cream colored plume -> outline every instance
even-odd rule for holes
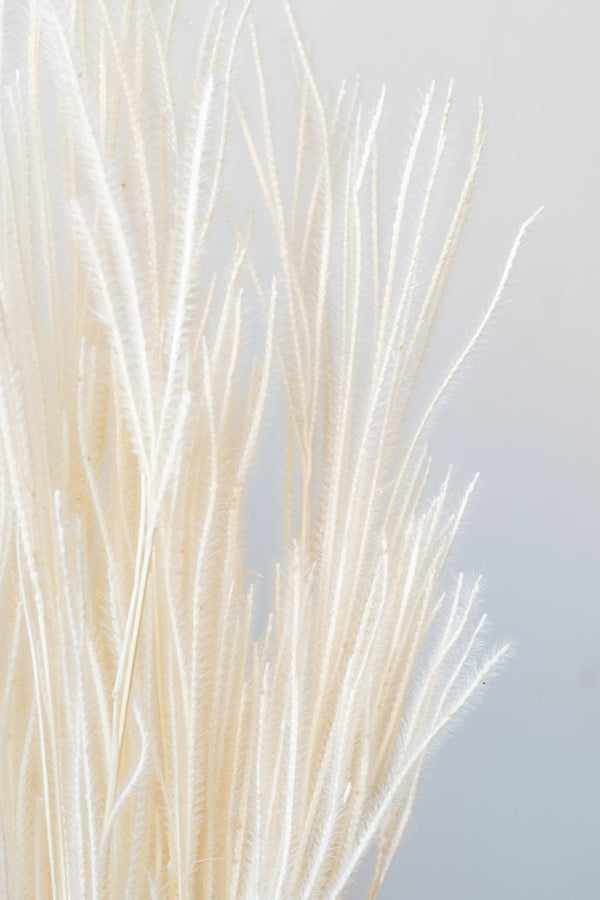
[[[457,506],[448,503],[449,481],[431,500],[424,432],[438,400],[470,351],[501,295],[524,229],[519,234],[488,312],[419,417],[410,404],[470,202],[484,138],[480,116],[467,173],[440,242],[429,227],[445,152],[450,95],[440,108],[433,89],[425,98],[395,195],[380,189],[377,144],[384,97],[368,112],[344,86],[332,106],[325,103],[287,5],[288,34],[300,90],[289,97],[298,119],[295,176],[283,184],[269,110],[269,87],[248,5],[216,3],[199,33],[174,2],[154,0],[7,0],[4,11],[0,165],[0,618],[0,896],[7,898],[190,898],[263,900],[342,897],[369,846],[378,847],[369,897],[377,895],[410,814],[423,765],[442,732],[507,649],[480,653],[479,583],[459,577],[444,595],[441,576],[471,488]],[[256,627],[254,590],[247,562],[247,499],[257,453],[267,452],[265,417],[276,395],[284,397],[281,546],[266,629]],[[273,281],[264,282],[255,258],[256,239],[236,205],[231,141],[256,174],[256,199],[273,230],[259,235],[277,255]],[[254,103],[242,98],[240,69],[255,85]]]

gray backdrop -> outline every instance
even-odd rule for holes
[[[421,97],[435,76],[443,91],[449,78],[456,79],[456,132],[459,148],[467,148],[479,94],[484,100],[488,133],[487,150],[471,219],[451,287],[435,358],[441,362],[459,346],[491,296],[508,248],[521,221],[543,202],[546,210],[526,243],[501,312],[437,420],[430,440],[439,472],[453,462],[459,487],[480,470],[480,486],[450,568],[483,572],[486,579],[485,605],[491,620],[490,639],[512,638],[515,655],[432,761],[406,838],[391,871],[383,898],[486,900],[597,900],[600,896],[600,832],[597,815],[600,799],[600,623],[598,545],[600,537],[598,450],[600,437],[598,351],[600,332],[600,65],[599,61],[600,7],[592,2],[448,0],[306,0],[296,3],[297,17],[322,83],[335,87],[343,76],[362,72],[366,96],[375,99],[381,82],[387,83],[386,146],[382,175],[393,187]],[[257,11],[268,40],[282,41],[276,3],[260,2]],[[365,897],[365,881],[356,885],[355,898]]]
[[[448,0],[302,0],[297,14],[322,78],[333,81],[358,69],[372,94],[383,80],[387,85],[387,124],[403,150],[407,126],[413,121],[418,99],[434,76],[442,84],[454,77],[459,118],[470,128],[478,95],[483,96],[488,130],[487,150],[470,226],[449,296],[448,331],[459,341],[493,289],[503,257],[520,221],[543,202],[546,209],[524,249],[509,295],[484,344],[439,416],[430,441],[438,463],[455,462],[459,483],[480,470],[481,484],[451,567],[482,571],[486,578],[485,605],[492,621],[491,636],[512,638],[516,652],[502,673],[490,684],[485,702],[472,711],[432,761],[411,826],[390,874],[383,898],[487,900],[597,900],[600,896],[600,831],[597,812],[600,800],[600,622],[598,545],[600,540],[599,438],[600,238],[600,6],[591,2]]]

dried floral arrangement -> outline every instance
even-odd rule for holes
[[[480,115],[466,177],[430,266],[430,218],[445,150],[450,93],[438,116],[432,88],[424,100],[395,197],[381,191],[377,147],[384,95],[369,113],[345,84],[332,105],[324,101],[289,7],[285,5],[297,78],[297,153],[293,183],[283,190],[259,45],[247,6],[217,2],[207,17],[182,88],[177,46],[188,25],[175,0],[33,0],[5,5],[0,161],[0,604],[0,895],[9,898],[331,898],[343,896],[368,847],[378,847],[369,896],[377,896],[410,814],[423,765],[442,732],[507,650],[480,650],[479,584],[460,577],[447,595],[440,580],[472,486],[456,509],[448,499],[449,481],[428,501],[426,427],[438,402],[473,347],[499,301],[527,224],[517,236],[488,311],[410,430],[406,420],[470,202],[484,140]],[[246,500],[269,398],[276,389],[285,397],[284,555],[277,564],[267,629],[254,633],[255,600],[246,560]],[[278,259],[275,281],[265,285],[253,261],[251,228],[236,219],[223,188],[233,122],[257,178]],[[256,115],[239,100],[234,83],[240,39],[251,54],[257,101]],[[233,240],[231,258],[213,272],[212,240],[225,223]],[[251,364],[245,330],[249,304],[260,314],[260,341]]]

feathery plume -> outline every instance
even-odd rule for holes
[[[180,49],[189,25],[175,0],[32,0],[6,4],[0,148],[0,561],[2,633],[0,659],[0,895],[9,898],[306,898],[343,896],[368,848],[378,847],[369,896],[376,898],[410,815],[423,766],[443,731],[508,649],[480,653],[479,582],[460,577],[446,595],[441,586],[445,565],[473,485],[454,509],[447,478],[436,497],[426,501],[429,461],[423,436],[432,413],[496,308],[528,221],[519,232],[490,307],[415,425],[407,428],[407,415],[470,203],[483,145],[482,116],[478,120],[467,174],[432,264],[431,218],[447,142],[451,92],[438,116],[433,88],[426,94],[393,203],[381,203],[377,150],[384,94],[368,114],[344,84],[332,108],[321,94],[288,3],[285,8],[299,85],[297,156],[291,192],[282,189],[265,72],[248,4],[214,4],[182,85]],[[277,562],[267,628],[257,636],[245,549],[247,495],[270,397],[281,387],[285,400],[284,556]],[[239,129],[272,228],[278,279],[265,285],[254,262],[252,230],[241,225],[224,189],[231,129]],[[242,35],[250,53],[259,114],[253,116],[234,90]],[[245,348],[247,310],[254,302],[263,316],[252,366]],[[215,244],[229,228],[230,258],[213,273]],[[392,214],[389,235],[379,225],[385,213]]]

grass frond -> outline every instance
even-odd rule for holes
[[[369,898],[376,898],[410,817],[427,757],[508,649],[485,650],[479,580],[447,583],[445,567],[475,483],[453,504],[450,474],[434,492],[425,438],[432,414],[493,316],[531,219],[519,230],[489,307],[423,408],[414,399],[452,264],[467,219],[483,147],[483,118],[480,112],[464,177],[439,235],[438,195],[445,168],[453,93],[428,89],[411,139],[395,196],[382,189],[379,154],[386,91],[371,105],[361,103],[359,83],[343,83],[329,103],[318,82],[289,3],[283,3],[296,85],[293,159],[280,152],[269,70],[250,3],[215,3],[188,59],[190,23],[178,4],[147,0],[7,0],[4,64],[0,127],[0,896],[64,898],[334,898],[344,896],[368,849],[376,848]],[[250,488],[262,453],[280,477],[282,553],[265,584],[266,626],[257,625],[257,593],[248,561]],[[256,211],[240,210],[236,167],[242,158],[255,179]],[[258,260],[268,244],[272,270],[265,279]],[[283,403],[279,434],[269,417],[279,397]]]

